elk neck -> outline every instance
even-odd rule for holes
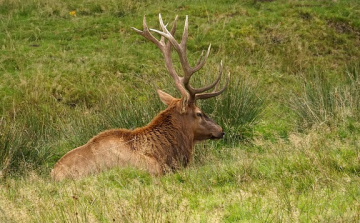
[[[145,142],[151,145],[152,149],[146,152],[148,155],[152,156],[165,165],[172,169],[177,169],[177,166],[186,166],[190,160],[193,150],[194,138],[194,134],[187,128],[187,124],[175,103],[160,113],[147,125],[141,128],[135,129],[132,134],[140,144]]]

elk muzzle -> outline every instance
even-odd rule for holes
[[[223,138],[225,134],[222,128],[222,127],[217,124],[210,118],[205,114],[203,112],[202,115],[201,119],[198,123],[197,128],[196,126],[194,138],[196,141],[200,141],[209,139],[214,140]]]
[[[212,140],[221,139],[224,137],[225,133],[225,132],[222,131],[220,132],[215,135],[216,134],[211,135],[210,139]]]

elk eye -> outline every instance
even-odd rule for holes
[[[196,116],[201,118],[202,117],[202,113],[198,112],[196,115],[198,115]]]

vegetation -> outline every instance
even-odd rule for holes
[[[360,3],[355,0],[314,1],[306,0],[240,1],[226,0],[182,1],[90,0],[71,1],[39,0],[0,0],[0,222],[360,222],[360,30]],[[158,98],[155,89],[159,88],[176,95],[175,89],[166,71],[161,54],[153,45],[133,32],[130,27],[141,28],[143,15],[147,16],[149,26],[158,28],[158,12],[169,23],[179,14],[179,39],[185,15],[189,15],[190,37],[188,48],[190,60],[195,62],[202,51],[211,43],[212,50],[205,69],[196,76],[194,85],[206,83],[217,75],[218,65],[222,59],[226,70],[232,74],[231,83],[227,91],[217,98],[201,102],[200,107],[226,129],[226,139],[197,145],[194,159],[189,168],[158,178],[132,168],[116,169],[80,180],[55,183],[50,179],[49,172],[57,160],[69,150],[85,143],[100,131],[111,128],[134,128],[145,125],[164,107]]]

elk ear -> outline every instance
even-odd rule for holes
[[[172,96],[168,94],[163,91],[158,89],[157,92],[161,100],[165,105],[169,105],[171,102],[175,100],[176,99]]]

